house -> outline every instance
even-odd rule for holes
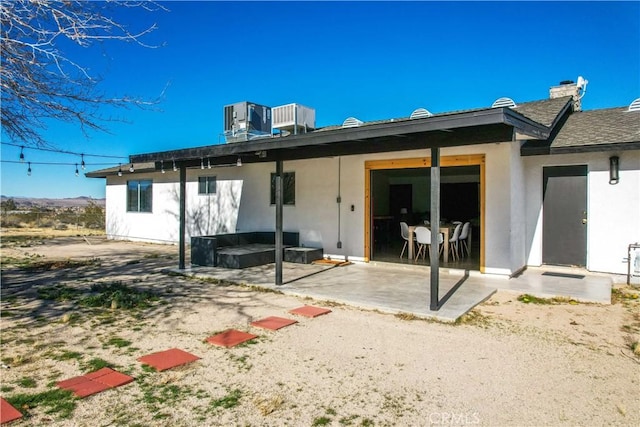
[[[283,131],[251,137],[236,126],[231,110],[225,109],[225,123],[234,142],[130,156],[131,166],[88,172],[87,177],[106,178],[106,232],[109,238],[181,244],[181,264],[184,268],[184,246],[190,237],[245,231],[298,231],[301,245],[322,248],[326,255],[358,261],[399,260],[400,248],[393,245],[400,237],[399,216],[409,214],[413,222],[461,219],[473,223],[473,254],[463,267],[487,274],[513,276],[528,266],[551,264],[582,266],[591,271],[627,275],[628,245],[640,241],[640,99],[625,107],[583,111],[580,104],[587,82],[580,77],[577,83],[567,81],[550,88],[548,99],[520,103],[503,97],[487,108],[433,114],[420,108],[409,117],[364,123],[353,117],[341,125],[315,129],[312,122]],[[282,182],[282,191],[275,191],[276,182]],[[306,115],[312,110],[300,106]]]

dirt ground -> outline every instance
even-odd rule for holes
[[[516,294],[500,291],[454,325],[363,310],[324,301],[309,300],[248,286],[194,280],[162,272],[177,265],[177,247],[129,242],[107,242],[104,237],[58,236],[46,239],[18,230],[2,230],[1,321],[1,397],[19,403],[26,416],[10,425],[99,426],[308,426],[332,425],[375,426],[480,425],[500,426],[585,425],[640,425],[640,305],[637,289],[617,284],[611,305],[577,304],[564,301],[539,301],[547,304],[524,304]],[[55,383],[107,365],[136,378],[132,383],[82,399],[65,399],[66,406],[56,405]],[[131,290],[152,292],[146,308],[128,308],[114,295],[106,307],[87,306],[88,296],[97,296],[96,285],[120,284]],[[176,347],[200,357],[195,363],[161,372],[150,371],[137,361],[137,357]],[[230,327],[260,335],[252,342],[228,349],[210,345],[204,339]],[[249,326],[251,322],[269,316],[293,318],[299,323],[274,332]],[[330,308],[332,313],[315,318],[296,317],[287,311],[306,304]]]

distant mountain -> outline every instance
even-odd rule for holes
[[[106,202],[105,198],[99,199],[83,196],[72,198],[63,198],[59,199],[51,198],[39,198],[17,197],[10,197],[2,195],[0,197],[0,201],[3,202],[9,199],[13,200],[18,208],[43,207],[47,207],[52,208],[57,207],[61,208],[80,207],[86,206],[91,202],[103,207],[104,207]]]

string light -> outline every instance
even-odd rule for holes
[[[34,165],[62,166],[73,166],[78,163],[72,162],[44,162],[32,161],[31,164]],[[114,163],[86,163],[87,166],[114,166]],[[18,164],[22,164],[24,162],[10,160],[0,159],[0,163]]]
[[[121,164],[119,164],[119,168],[117,174],[120,178],[122,175]]]
[[[96,154],[87,154],[51,148],[47,148],[36,146],[26,146],[18,144],[0,141],[0,144],[20,148],[19,158],[15,161],[0,159],[1,163],[25,163],[26,158],[24,152],[25,148],[34,150],[43,151],[61,154],[66,154],[80,156],[80,162],[27,162],[28,164],[27,174],[30,176],[32,173],[31,165],[66,165],[75,166],[75,172],[76,176],[79,176],[79,165],[83,171],[88,166],[112,166],[114,163],[87,163],[84,156],[93,157],[119,159],[123,159],[128,157],[119,156]],[[133,172],[133,163],[130,170]],[[121,171],[120,165],[118,170]]]
[[[34,150],[53,152],[62,154],[79,155],[84,155],[90,157],[115,158],[113,159],[124,159],[128,158],[123,156],[119,156],[96,154],[87,154],[76,152],[48,148],[31,146],[27,148]],[[24,150],[25,146],[13,143],[4,142],[0,142],[2,145],[6,145],[10,146],[19,147]]]
[[[161,173],[164,174],[165,172],[164,166],[164,162],[162,159],[161,164]]]
[[[205,167],[204,166],[204,162],[202,157],[201,160],[201,169],[202,171]]]
[[[172,159],[173,163],[173,171],[176,172],[177,170],[176,164],[174,159],[173,161]]]
[[[211,169],[210,157],[209,159],[208,157],[208,163],[207,168],[210,169]]]
[[[134,166],[133,163],[132,163],[129,169],[129,172],[133,173],[135,169],[134,170]]]
[[[240,157],[238,157],[236,164],[237,167],[241,167],[242,165],[242,161]]]

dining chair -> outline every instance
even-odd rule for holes
[[[462,223],[458,223],[460,224],[456,224],[453,235],[452,236],[449,241],[449,247],[453,257],[454,261],[456,261],[460,258],[459,255],[459,242],[460,234]]]
[[[404,251],[406,250],[409,242],[409,228],[407,223],[403,221],[401,223],[400,221],[401,235],[404,240],[405,240],[404,243],[400,257],[401,258],[403,258]],[[414,235],[411,243],[412,245],[415,243],[416,239],[415,233]]]
[[[416,237],[416,241],[418,245],[418,251],[416,254],[415,259],[416,263],[421,253],[424,260],[425,256],[426,248],[429,247],[430,256],[431,258],[431,231],[427,227],[421,226],[416,227],[414,232]],[[439,233],[438,250],[438,254],[440,253],[442,242],[443,244],[443,237],[442,233]]]
[[[460,249],[463,256],[464,256],[466,251],[466,256],[470,256],[470,246],[468,241],[470,237],[470,222],[465,222],[462,227],[459,237],[459,241],[461,245]]]

